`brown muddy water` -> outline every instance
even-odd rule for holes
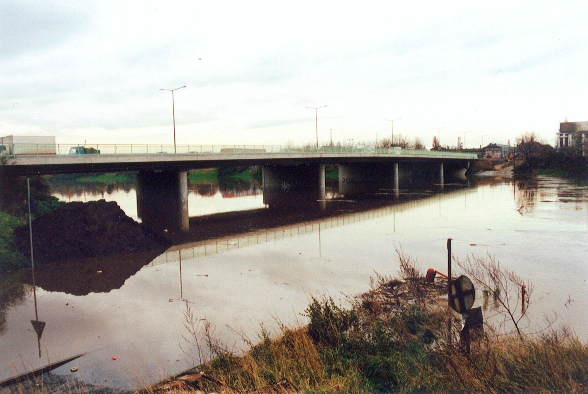
[[[306,323],[303,314],[310,297],[328,295],[345,304],[350,297],[369,289],[370,278],[378,274],[395,276],[398,271],[396,248],[417,259],[423,273],[430,267],[443,271],[447,269],[446,239],[451,238],[455,258],[492,255],[502,266],[513,270],[534,286],[530,307],[522,324],[528,332],[545,327],[545,316],[550,316],[556,326],[567,325],[584,341],[588,341],[588,184],[548,177],[538,177],[532,180],[501,180],[486,178],[461,185],[446,185],[444,192],[428,190],[404,191],[401,201],[386,203],[329,202],[339,214],[305,221],[303,216],[274,228],[250,228],[244,233],[172,247],[160,256],[146,256],[145,265],[136,273],[119,279],[112,288],[89,289],[87,295],[71,295],[63,285],[33,287],[9,277],[3,278],[0,306],[0,381],[13,375],[79,354],[85,355],[55,370],[58,375],[72,375],[89,383],[103,386],[136,389],[202,362],[197,347],[184,340],[189,337],[185,317],[188,308],[194,314],[196,326],[212,325],[214,337],[236,351],[246,347],[243,338],[256,342],[262,325],[270,330],[280,324],[294,325]],[[261,191],[222,193],[211,188],[207,193],[193,191],[189,196],[191,216],[238,210],[251,210],[251,215],[264,214]],[[116,201],[130,217],[137,218],[134,188],[118,189],[114,186],[108,190],[70,193],[57,190],[53,193],[65,201],[105,199]],[[44,321],[45,326],[39,339],[31,321]],[[105,274],[89,271],[88,276]]]

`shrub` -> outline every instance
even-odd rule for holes
[[[312,301],[306,310],[307,317],[311,320],[308,325],[308,332],[311,338],[317,343],[324,345],[336,347],[340,346],[343,342],[345,338],[345,333],[357,320],[353,311],[345,310],[337,306],[330,297],[322,302],[318,301],[316,298],[312,297]]]
[[[14,234],[14,229],[24,224],[25,220],[21,218],[0,212],[0,271],[4,271],[11,270],[23,267],[27,264],[27,261],[23,255],[16,250],[16,242]]]

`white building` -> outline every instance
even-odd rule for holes
[[[583,148],[583,154],[586,155],[586,147],[588,139],[588,121],[582,122],[561,122],[557,140],[557,149],[561,148],[570,147],[570,148],[577,147]]]

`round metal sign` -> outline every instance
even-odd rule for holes
[[[464,314],[471,309],[475,300],[475,290],[472,281],[467,277],[462,275],[456,279],[451,281],[449,304],[456,312]]]

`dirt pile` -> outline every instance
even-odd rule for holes
[[[478,171],[493,171],[495,170],[494,165],[492,160],[488,159],[479,159],[474,162],[474,168]]]
[[[93,202],[73,202],[37,218],[32,222],[34,254],[35,261],[44,262],[61,262],[74,259],[97,257],[143,252],[161,248],[165,246],[143,230],[139,224],[125,214],[116,202],[108,202],[102,200]],[[30,256],[30,245],[28,224],[15,229],[18,249],[25,255]]]

